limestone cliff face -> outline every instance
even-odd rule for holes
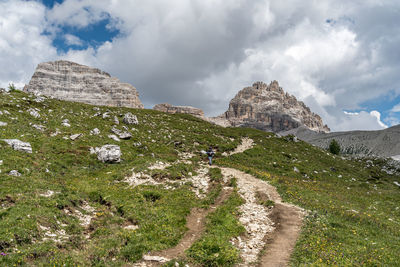
[[[204,117],[204,113],[201,109],[189,106],[174,106],[170,104],[166,103],[162,103],[164,104],[158,104],[153,107],[154,110],[156,110],[164,112],[173,114],[178,113],[188,114],[199,117],[203,118]]]
[[[242,126],[255,128],[267,131],[279,132],[296,128],[303,125],[314,131],[321,132],[329,132],[330,130],[327,125],[324,125],[320,116],[312,112],[303,102],[299,101],[293,96],[285,93],[276,80],[269,85],[262,82],[255,82],[252,87],[247,87],[238,92],[236,96],[230,101],[229,108],[227,112],[218,118],[219,120],[224,119],[228,121],[231,126]]]
[[[53,97],[58,99],[98,105],[139,108],[143,108],[143,105],[139,99],[137,89],[130,84],[120,82],[118,79],[103,71],[93,68],[68,61],[60,60],[61,61],[48,62],[42,63],[38,65],[28,85],[24,87],[24,92],[40,93],[44,95]]]

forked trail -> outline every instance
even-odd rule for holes
[[[245,201],[245,203],[239,207],[241,214],[239,219],[246,229],[246,233],[244,236],[235,238],[232,241],[240,251],[240,256],[244,261],[237,266],[266,266],[270,267],[279,266],[287,266],[289,262],[291,254],[301,230],[302,223],[305,212],[300,208],[291,204],[283,203],[281,198],[275,187],[251,175],[232,168],[221,168],[222,173],[226,179],[230,177],[236,177],[238,186],[238,192]],[[152,266],[159,266],[172,259],[179,257],[184,256],[185,252],[195,241],[201,237],[204,231],[206,216],[224,202],[232,191],[226,187],[213,205],[208,210],[194,208],[188,216],[186,225],[188,230],[177,246],[166,250],[151,253],[144,256],[142,261],[133,265],[137,267]],[[242,140],[242,144],[231,154],[242,152],[253,147],[253,140],[247,138]],[[258,195],[262,195],[275,203],[273,210],[259,204]]]

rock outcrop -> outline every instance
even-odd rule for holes
[[[255,82],[252,87],[247,87],[238,92],[236,96],[230,101],[228,110],[222,116],[209,119],[212,121],[223,126],[239,126],[255,128],[267,131],[277,132],[290,130],[301,126],[305,126],[310,129],[317,132],[329,132],[330,130],[327,125],[324,125],[320,116],[314,113],[302,102],[297,100],[296,97],[284,92],[276,80],[268,85],[262,82]]]
[[[5,142],[14,149],[14,150],[28,153],[32,153],[32,148],[30,143],[21,141],[17,139],[1,139]]]
[[[166,103],[162,103],[164,104],[158,104],[153,107],[154,110],[156,110],[172,114],[179,113],[188,114],[199,117],[203,118],[204,117],[204,113],[201,109],[189,106],[174,106],[170,104]]]
[[[119,163],[121,159],[120,159],[122,154],[121,151],[120,147],[116,145],[112,145],[108,144],[101,147],[91,148],[90,151],[91,154],[96,154],[99,161],[107,163]]]
[[[68,61],[60,60],[61,61],[47,62],[39,64],[28,85],[23,88],[25,92],[37,93],[63,100],[87,103],[89,104],[111,106],[138,108],[143,108],[143,105],[139,99],[137,89],[130,84],[120,82],[118,79],[103,71],[93,68]]]

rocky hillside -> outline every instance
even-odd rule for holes
[[[153,110],[98,106],[58,100],[17,91],[0,92],[0,266],[253,266],[256,262],[270,266],[269,254],[283,257],[285,265],[396,266],[400,260],[398,251],[400,226],[400,176],[395,175],[397,169],[388,169],[384,160],[352,160],[335,156],[292,137],[279,137],[274,134],[250,128],[223,128],[187,114],[170,114]],[[208,166],[206,157],[203,153],[211,144],[216,152],[213,166]]]
[[[303,102],[299,101],[295,97],[284,92],[276,80],[268,85],[262,82],[255,82],[253,86],[247,87],[238,92],[236,96],[230,101],[228,110],[222,115],[215,118],[211,118],[211,121],[224,126],[240,126],[260,129],[266,131],[278,132],[293,129],[303,125],[312,130],[318,132],[329,132],[328,126],[324,125],[320,116],[312,112]]]
[[[93,68],[68,61],[60,60],[61,61],[48,62],[42,63],[38,65],[28,85],[24,87],[24,92],[38,93],[58,99],[86,103],[96,105],[138,108],[144,108],[139,98],[136,88],[129,84],[120,82],[118,79],[103,71]]]
[[[387,129],[375,131],[351,131],[343,132],[321,133],[315,133],[303,127],[280,133],[283,135],[294,134],[299,138],[309,143],[326,149],[334,138],[341,145],[341,153],[346,154],[368,156],[391,157],[398,159],[400,154],[400,126],[394,126]]]
[[[187,114],[202,118],[204,118],[204,113],[201,109],[189,106],[174,106],[170,104],[166,103],[162,103],[164,104],[158,104],[153,107],[154,110],[156,110],[172,114],[180,113],[181,114]]]

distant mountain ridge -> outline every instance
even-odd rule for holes
[[[317,133],[303,127],[282,132],[280,134],[285,135],[292,134],[296,135],[299,139],[303,140],[309,143],[326,149],[334,138],[340,144],[342,154],[350,154],[370,156],[390,157],[399,158],[400,154],[400,124],[386,129],[374,131],[349,131],[343,132],[321,133]]]

